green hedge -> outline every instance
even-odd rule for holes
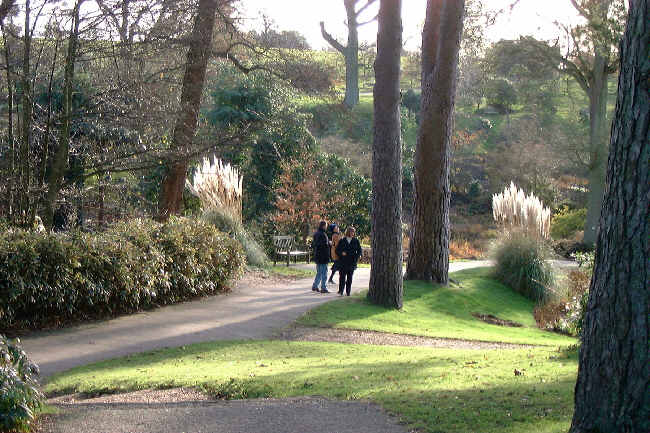
[[[194,219],[173,218],[163,225],[150,220],[136,220],[120,223],[101,233],[38,233],[19,230],[0,232],[0,330],[52,327],[87,319],[109,317],[182,301],[223,291],[228,280],[237,276],[243,268],[244,258],[241,245],[209,224]]]
[[[35,411],[41,408],[43,400],[43,396],[38,387],[35,376],[38,375],[38,367],[32,363],[22,349],[19,340],[8,340],[4,335],[0,334],[0,432],[29,432],[35,419]]]

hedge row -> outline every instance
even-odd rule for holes
[[[136,220],[120,223],[101,233],[39,233],[17,230],[0,232],[0,330],[39,328],[57,326],[86,319],[103,318],[178,302],[223,291],[228,280],[241,273],[245,261],[240,244],[208,224],[194,219],[174,218],[163,225],[150,220]]]

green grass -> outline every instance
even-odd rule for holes
[[[323,396],[336,399],[367,399],[377,402],[390,412],[397,415],[411,428],[429,432],[564,432],[568,429],[573,408],[572,399],[577,367],[576,355],[547,348],[481,351],[280,341],[230,341],[198,344],[180,348],[168,349],[130,356],[77,368],[52,377],[44,390],[50,394],[81,392],[93,395],[139,389],[196,386],[222,398],[238,398],[308,396]],[[515,369],[524,372],[519,376],[514,374]]]
[[[511,289],[490,278],[490,268],[479,268],[452,273],[451,277],[460,285],[451,284],[447,287],[435,286],[421,282],[407,281],[404,286],[404,305],[401,311],[384,309],[368,302],[363,295],[331,302],[312,310],[298,320],[301,325],[357,329],[436,337],[525,344],[555,346],[576,344],[577,339],[537,329],[532,312],[535,304]],[[500,318],[523,324],[520,328],[491,325],[473,317],[471,313],[491,314]]]
[[[272,273],[287,277],[298,278],[309,278],[307,277],[315,278],[315,269],[306,269],[296,266],[294,263],[287,267],[285,262],[285,264],[279,264],[271,267],[270,269]]]

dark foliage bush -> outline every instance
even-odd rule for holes
[[[91,318],[104,318],[216,293],[224,290],[226,282],[241,271],[244,261],[241,245],[209,224],[194,219],[172,218],[167,224],[161,224],[148,220],[134,220],[117,224],[103,233],[39,233],[15,230],[0,233],[0,330],[50,327]]]
[[[495,264],[495,275],[497,279],[532,300],[541,303],[550,298],[552,293],[550,289],[554,279],[552,268],[548,261],[549,251],[543,242],[517,232],[505,234],[497,243],[493,252],[493,256]]]
[[[0,334],[0,432],[26,432],[30,430],[35,418],[35,411],[41,407],[43,398],[35,378],[38,373],[38,367],[31,362],[21,347],[19,340],[8,340],[5,336]]]

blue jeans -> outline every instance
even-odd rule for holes
[[[328,264],[316,264],[317,273],[313,284],[311,288],[318,288],[319,282],[321,289],[326,290],[327,288],[327,280]]]

